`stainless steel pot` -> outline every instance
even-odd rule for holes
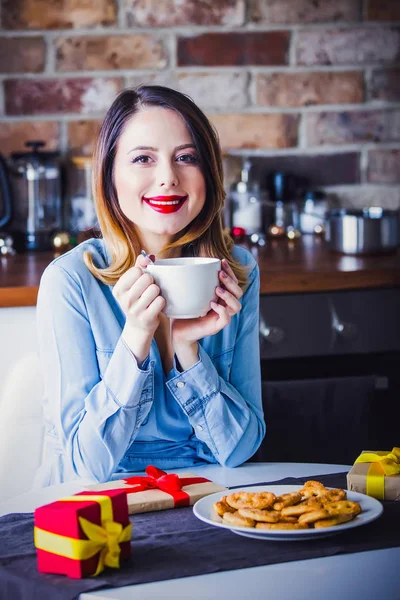
[[[326,239],[331,250],[347,254],[375,254],[391,252],[395,251],[399,243],[399,212],[395,210],[383,209],[379,207],[372,207],[359,210],[355,209],[337,209],[328,211],[326,227]]]

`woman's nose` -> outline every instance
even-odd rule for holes
[[[179,183],[178,175],[173,165],[169,164],[160,165],[158,175],[158,182],[161,187],[176,187]]]

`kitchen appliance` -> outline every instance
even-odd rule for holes
[[[283,172],[273,172],[268,175],[267,180],[267,184],[269,196],[275,207],[275,212],[273,224],[285,231],[289,228],[293,228],[298,229],[299,223],[299,208],[298,203],[303,191],[305,183],[303,179],[297,176]]]
[[[11,219],[12,214],[11,197],[11,186],[8,173],[7,164],[3,156],[0,153],[0,192],[2,200],[3,207],[2,208],[2,215],[0,212],[0,229],[4,226],[8,224]]]
[[[24,152],[14,152],[7,162],[2,156],[0,162],[0,180],[2,203],[3,208],[0,214],[0,226],[13,236],[15,250],[40,250],[51,249],[51,239],[56,231],[63,227],[61,192],[61,173],[59,153],[39,150],[46,145],[43,141],[27,141],[25,145],[31,150]]]
[[[92,190],[92,158],[87,156],[74,156],[69,160],[67,181],[66,224],[68,229],[74,234],[96,228],[97,224],[97,218],[94,205]]]
[[[347,254],[359,255],[364,254],[374,254],[394,252],[399,244],[399,212],[395,210],[383,209],[379,207],[370,207],[359,210],[355,209],[336,209],[328,212],[326,227],[326,239],[331,250]]]
[[[352,464],[362,449],[391,448],[398,443],[400,412],[400,311],[400,288],[388,288],[267,295],[260,296],[260,347],[264,414],[267,425],[267,434],[259,450],[251,460],[274,462],[324,462],[336,464]]]
[[[299,203],[299,216],[298,227],[301,233],[306,234],[313,234],[317,232],[321,232],[324,227],[329,208],[327,196],[324,192],[317,190],[311,190],[305,193],[303,201]]]

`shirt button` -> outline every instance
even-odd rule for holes
[[[185,383],[182,381],[178,381],[177,383],[177,387],[181,389],[181,388],[185,387]]]
[[[198,425],[196,426],[197,430],[202,431],[204,429],[202,425]]]

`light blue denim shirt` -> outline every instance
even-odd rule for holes
[[[251,254],[241,247],[234,247],[233,255],[240,263],[249,267],[249,284],[242,299],[242,309],[222,331],[199,341],[199,361],[186,371],[179,371],[176,363],[169,374],[165,376],[157,345],[154,338],[149,356],[140,369],[134,356],[121,337],[126,317],[112,293],[112,287],[102,283],[89,272],[83,261],[83,253],[89,250],[98,266],[108,265],[108,256],[103,239],[90,239],[53,261],[44,272],[40,285],[37,307],[39,350],[45,384],[44,402],[45,438],[42,464],[35,479],[35,486],[45,486],[80,478],[104,481],[117,477],[126,472],[142,471],[151,463],[162,469],[185,468],[197,464],[214,463],[234,467],[249,459],[257,450],[265,434],[265,426],[262,408],[258,327],[259,309],[259,269]]]

